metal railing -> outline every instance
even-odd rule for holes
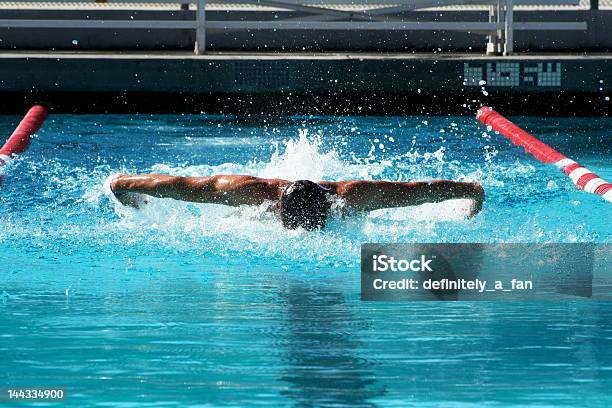
[[[195,29],[195,53],[200,54],[206,51],[206,30],[399,30],[456,31],[480,34],[487,37],[487,53],[508,55],[513,52],[514,30],[587,30],[587,22],[518,22],[514,20],[514,7],[518,5],[577,5],[580,0],[359,0],[254,0],[227,0],[222,3],[244,4],[274,7],[283,10],[306,13],[307,15],[282,19],[262,20],[239,19],[235,20],[207,20],[206,0],[122,0],[121,3],[169,3],[176,4],[185,11],[191,3],[196,6],[195,20],[180,21],[176,20],[124,20],[90,19],[44,19],[45,10],[40,10],[42,18],[32,19],[0,19],[0,28],[72,28],[95,29],[103,28],[114,29]],[[488,21],[436,21],[406,20],[404,14],[414,11],[438,7],[464,5],[479,5],[488,7]],[[342,5],[363,6],[361,10],[352,10],[342,9]],[[71,2],[92,3],[92,0],[72,0]],[[30,3],[42,2],[49,3],[49,0],[29,0]]]

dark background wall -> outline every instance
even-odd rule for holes
[[[274,32],[270,30],[248,31],[229,31],[207,30],[207,48],[214,50],[257,51],[412,51],[467,51],[484,52],[486,41],[484,35],[442,31],[334,31],[314,30],[310,31],[286,30]],[[0,49],[9,50],[186,50],[194,49],[195,30],[93,29],[14,29],[0,29]],[[544,21],[587,22],[588,31],[515,31],[515,51],[548,52],[562,51],[577,52],[597,51],[604,52],[612,51],[612,10],[595,11],[583,10],[541,11],[515,12],[515,21]],[[171,12],[163,11],[95,10],[47,10],[43,12],[34,10],[2,10],[2,19],[15,18],[33,19],[41,17],[59,19],[88,19],[137,20],[141,19],[156,20],[193,20],[196,12],[178,10]],[[487,21],[486,12],[480,11],[428,11],[407,13],[402,16],[408,20],[431,21]],[[223,11],[211,11],[206,14],[208,19],[217,21],[229,19],[272,20],[275,14],[280,18],[301,16],[305,14],[293,12],[234,11],[230,14]]]

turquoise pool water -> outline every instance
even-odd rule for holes
[[[0,388],[23,386],[63,387],[67,406],[335,406],[462,407],[467,406],[610,407],[612,396],[612,303],[580,301],[531,303],[511,302],[405,303],[361,302],[359,298],[359,247],[366,242],[612,242],[611,206],[596,196],[577,191],[561,172],[535,161],[469,117],[301,117],[255,118],[211,116],[52,115],[27,153],[4,168],[5,182],[0,188]],[[461,216],[466,203],[458,202],[379,212],[360,217],[333,220],[326,231],[310,233],[283,230],[275,219],[256,208],[238,209],[155,200],[141,212],[115,208],[102,187],[108,175],[117,172],[159,172],[186,175],[241,173],[284,178],[337,179],[363,178],[401,180],[444,178],[482,181],[488,194],[482,214],[469,221]],[[515,118],[519,123],[606,179],[612,179],[612,119]],[[0,116],[0,134],[7,136],[20,118]]]

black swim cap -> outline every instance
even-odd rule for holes
[[[285,190],[280,200],[280,207],[281,219],[284,227],[290,229],[295,229],[301,227],[307,230],[312,230],[324,228],[331,205],[326,189],[311,181],[305,180],[300,180],[292,183]]]

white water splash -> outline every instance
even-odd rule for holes
[[[287,140],[283,151],[277,146],[268,163],[264,164],[259,176],[267,178],[281,178],[293,181],[303,179],[319,181],[334,175],[343,174],[347,167],[339,158],[337,153],[334,149],[328,152],[321,152],[321,136],[317,135],[309,139],[307,129],[300,129],[298,140]]]
[[[148,198],[149,203],[139,210],[124,207],[113,198],[107,181],[104,188],[117,214],[121,219],[115,226],[120,229],[130,231],[131,237],[147,239],[154,235],[175,246],[193,246],[193,241],[213,240],[208,244],[228,250],[243,250],[250,247],[261,254],[280,252],[290,257],[303,257],[301,249],[304,245],[316,249],[310,254],[321,259],[347,251],[354,251],[360,242],[381,237],[406,241],[431,239],[434,234],[436,222],[464,220],[469,210],[470,200],[456,200],[413,207],[380,210],[359,216],[345,218],[337,217],[329,221],[327,230],[319,232],[291,231],[284,229],[274,214],[266,211],[265,206],[236,208],[219,205],[187,203],[164,199]],[[323,149],[321,135],[308,136],[308,130],[301,130],[297,139],[287,140],[281,145],[276,146],[268,161],[252,161],[244,164],[232,163],[178,167],[161,164],[153,166],[152,171],[185,176],[208,176],[214,174],[246,174],[269,178],[324,180],[375,179],[386,170],[397,168],[411,177],[415,177],[418,166],[430,168],[444,165],[444,148],[431,152],[405,152],[392,159],[377,161],[373,150],[365,157],[342,160],[339,152],[334,149]]]

